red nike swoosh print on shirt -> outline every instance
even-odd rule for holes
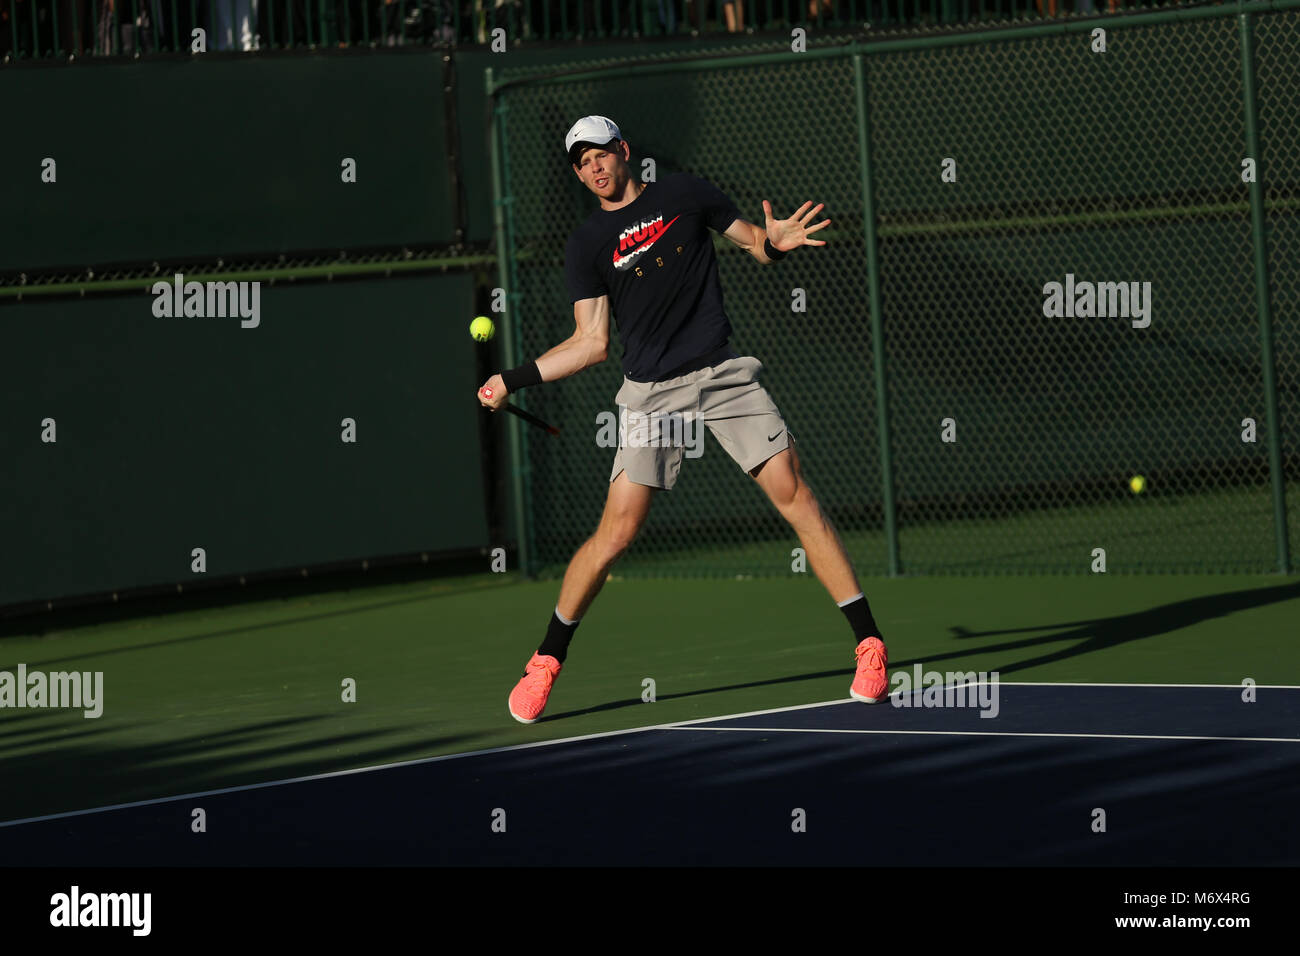
[[[613,263],[616,268],[622,261],[639,255],[652,246],[658,239],[662,237],[675,221],[680,218],[680,214],[666,224],[661,223],[657,224],[653,234],[646,239],[641,245],[624,256],[620,256],[616,249],[613,256]]]

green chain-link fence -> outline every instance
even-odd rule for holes
[[[798,440],[807,475],[863,572],[1087,572],[1102,547],[1109,571],[1269,571],[1289,564],[1282,492],[1288,475],[1292,533],[1296,525],[1300,336],[1295,327],[1300,149],[1296,85],[1298,0],[1109,20],[1104,53],[1086,23],[923,38],[581,73],[506,74],[496,86],[501,242],[515,357],[532,358],[572,333],[572,312],[563,282],[563,241],[595,204],[562,158],[562,133],[581,114],[611,115],[632,145],[634,171],[652,157],[658,177],[684,170],[714,181],[760,224],[765,197],[783,217],[806,199],[826,203],[827,243],[764,269],[724,240],[715,243],[736,347],[765,361],[764,381]],[[642,535],[617,570],[625,574],[786,574],[797,540],[752,483],[710,439],[703,457],[685,462],[677,489],[658,498]],[[606,364],[516,398],[566,429],[559,440],[520,430],[519,488],[532,570],[556,573],[600,518],[612,453],[596,445],[596,414],[611,410],[620,379],[617,347]],[[1136,299],[1125,314],[1085,317],[1045,315],[1046,285],[1052,283],[1151,283],[1147,328]],[[1260,232],[1252,227],[1252,187],[1242,179],[1247,157],[1258,161]],[[1269,301],[1277,372],[1273,399],[1267,392]],[[807,313],[791,312],[795,288],[807,292]],[[1135,496],[1127,479],[1146,476],[1150,490]]]

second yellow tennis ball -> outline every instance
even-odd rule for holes
[[[472,322],[470,328],[471,335],[474,340],[480,342],[486,342],[493,338],[495,331],[495,325],[490,317],[479,315]]]
[[[1134,494],[1141,494],[1146,488],[1147,482],[1144,476],[1136,475],[1131,478],[1129,482],[1129,487]]]

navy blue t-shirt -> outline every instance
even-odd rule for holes
[[[566,282],[571,302],[609,295],[614,320],[624,346],[623,371],[628,379],[644,382],[662,380],[670,371],[727,345],[731,330],[725,311],[710,228],[723,233],[741,214],[733,202],[712,183],[687,173],[677,173],[648,184],[634,201],[615,211],[597,210],[569,237],[565,251]]]

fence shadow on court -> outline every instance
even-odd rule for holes
[[[216,732],[201,732],[153,742],[141,739],[125,743],[111,741],[125,730],[135,730],[143,725],[84,728],[72,726],[65,712],[60,720],[34,720],[21,741],[16,732],[0,742],[0,756],[7,779],[23,783],[0,801],[0,822],[134,801],[159,799],[422,758],[439,748],[465,745],[483,736],[475,732],[422,737],[425,725],[389,726],[328,732],[318,717],[297,717],[251,723]],[[48,747],[61,738],[66,742]]]

